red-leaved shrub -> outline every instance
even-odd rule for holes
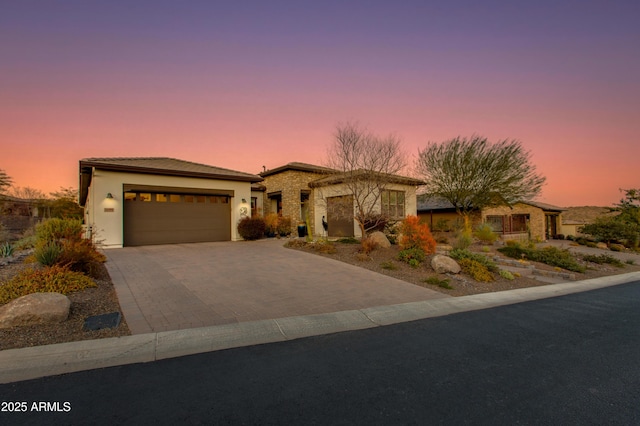
[[[401,236],[399,244],[402,249],[420,248],[427,254],[435,253],[436,243],[427,224],[420,222],[418,216],[408,216],[402,223],[400,230]]]

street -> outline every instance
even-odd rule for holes
[[[189,356],[144,364],[136,364],[0,385],[0,424],[157,424],[292,424],[446,424],[537,425],[594,424],[623,425],[640,424],[640,281],[589,292],[377,328]]]

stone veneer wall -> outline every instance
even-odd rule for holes
[[[267,189],[264,194],[264,214],[275,213],[271,211],[271,203],[268,197],[269,193],[281,191],[282,197],[282,215],[290,217],[292,221],[292,232],[296,233],[297,229],[298,223],[306,219],[301,217],[301,205],[300,198],[301,190],[310,191],[309,206],[310,234],[312,235],[315,228],[313,198],[312,189],[307,185],[310,181],[318,179],[324,176],[323,174],[291,170],[286,171],[265,177],[262,183]]]
[[[508,216],[520,214],[530,214],[529,225],[531,233],[531,239],[543,241],[546,240],[545,235],[546,220],[544,211],[537,207],[521,203],[517,203],[511,208],[507,206],[501,207],[489,208],[482,210],[482,220],[485,221],[487,216]]]

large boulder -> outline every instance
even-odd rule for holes
[[[435,272],[440,273],[448,273],[457,274],[461,272],[461,268],[455,260],[450,257],[436,254],[432,257],[431,261],[431,265]]]
[[[391,244],[388,239],[383,232],[379,231],[377,231],[372,233],[367,237],[373,240],[377,245],[378,247],[383,248],[390,248]]]
[[[0,307],[0,328],[6,328],[16,326],[22,326],[47,323],[59,323],[64,321],[68,318],[71,302],[66,296],[59,293],[33,293],[14,300]]]

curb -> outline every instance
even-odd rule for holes
[[[640,272],[631,273],[536,287],[453,298],[446,298],[315,315],[291,317],[207,327],[74,342],[19,349],[0,350],[0,383],[7,383],[81,371],[137,363],[141,363],[201,353],[261,344],[286,341],[307,337],[346,331],[358,330],[459,313],[490,308],[603,288],[640,280]]]

